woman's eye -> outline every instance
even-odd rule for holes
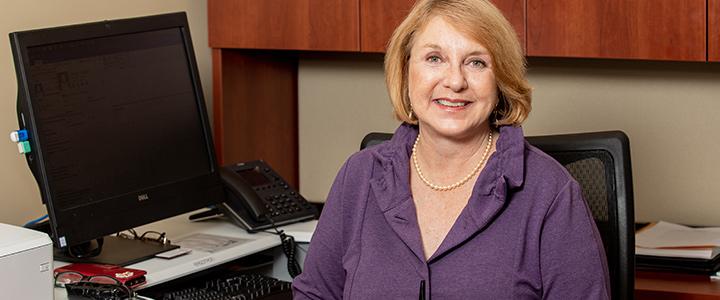
[[[487,65],[483,60],[475,59],[476,60],[471,60],[469,64],[474,67],[486,67]]]
[[[440,57],[436,55],[434,55],[427,57],[427,61],[432,63],[436,63],[441,61]]]

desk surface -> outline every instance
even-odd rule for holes
[[[696,300],[707,299],[720,299],[720,280],[712,278],[706,275],[696,275],[677,273],[671,273],[640,271],[636,271],[635,292],[636,299],[640,300],[645,299],[692,299]]]
[[[150,230],[166,232],[168,238],[172,241],[180,240],[185,237],[199,233],[217,235],[242,240],[236,245],[213,253],[194,250],[190,253],[173,259],[152,258],[129,266],[128,267],[147,271],[147,283],[142,287],[148,287],[163,283],[243,257],[281,245],[278,235],[262,232],[251,234],[240,228],[226,221],[220,219],[197,222],[188,221],[188,216],[193,212],[135,228],[139,232]],[[281,227],[287,233],[294,236],[297,242],[309,242],[313,230],[317,221],[310,221]],[[54,299],[59,300],[68,299],[64,288],[54,288]],[[54,261],[54,268],[68,264],[67,262]]]
[[[166,232],[168,238],[175,241],[197,233],[203,233],[224,236],[244,240],[238,245],[213,253],[194,251],[186,255],[169,260],[157,258],[150,259],[130,266],[131,267],[148,271],[146,287],[163,283],[249,255],[263,251],[280,245],[280,239],[275,235],[263,232],[251,234],[228,222],[221,220],[210,220],[199,222],[188,222],[188,217],[191,213],[182,215],[153,223],[137,228],[141,232],[148,230]],[[637,299],[720,299],[720,280],[714,280],[707,276],[636,271],[635,294]],[[317,221],[310,221],[281,227],[285,232],[295,237],[297,242],[309,242]],[[65,300],[67,296],[63,288],[54,288],[55,300]],[[55,261],[54,268],[68,263]]]

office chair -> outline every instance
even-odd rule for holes
[[[592,213],[601,236],[607,257],[611,286],[612,299],[634,299],[634,215],[632,177],[628,137],[621,131],[601,132],[527,137],[528,142],[548,154],[562,164],[581,185],[583,195]],[[361,149],[378,144],[393,137],[388,133],[370,133],[361,141]]]
[[[361,150],[366,148],[367,147],[373,146],[379,144],[392,138],[393,134],[389,133],[385,133],[373,132],[366,135],[361,142],[360,148]]]
[[[612,299],[634,299],[634,213],[631,163],[628,137],[621,131],[601,132],[527,137],[527,141],[551,156],[561,163],[580,184],[583,196],[590,208],[603,241],[607,257],[610,276]]]

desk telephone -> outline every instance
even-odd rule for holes
[[[254,232],[273,227],[273,223],[278,226],[314,218],[318,215],[318,210],[296,191],[264,161],[258,160],[234,164],[222,167],[220,171],[221,178],[225,186],[226,196],[226,201],[218,206],[221,212],[239,226],[250,232]]]

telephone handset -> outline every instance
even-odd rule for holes
[[[234,164],[222,167],[220,171],[221,178],[225,185],[226,201],[220,205],[220,210],[232,221],[250,232],[253,232],[273,227],[273,223],[278,226],[314,218],[318,215],[318,210],[296,191],[266,163],[261,160]]]

